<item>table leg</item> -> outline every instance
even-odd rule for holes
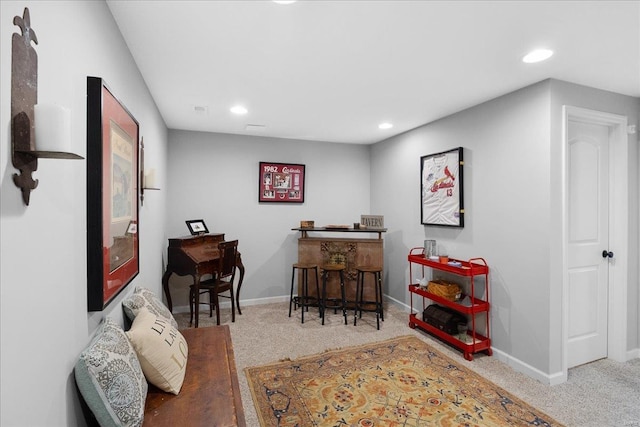
[[[236,262],[236,266],[239,268],[240,272],[240,276],[236,295],[236,306],[238,310],[238,314],[242,315],[239,302],[240,298],[240,292],[244,277],[245,273],[245,268],[242,262],[241,258],[240,253],[238,253]]]
[[[163,276],[162,281],[164,292],[167,299],[168,309],[171,313],[172,311],[172,301],[169,288],[169,279],[173,272],[169,269],[167,269]]]
[[[194,279],[195,304],[194,311],[195,315],[194,328],[198,328],[199,317],[200,295],[199,289],[200,281],[200,276],[195,274]]]

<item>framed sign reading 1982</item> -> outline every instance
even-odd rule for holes
[[[259,202],[272,202],[277,203],[281,202],[294,203],[304,203],[305,174],[305,165],[299,164],[271,163],[269,162],[259,162]]]

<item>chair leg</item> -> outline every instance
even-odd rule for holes
[[[361,282],[362,274],[359,270],[356,277],[356,289],[355,293],[354,314],[354,326],[357,326],[358,311],[360,307],[362,297],[361,296]]]
[[[217,289],[214,290],[215,296],[215,303],[216,319],[217,325],[220,325],[220,316],[219,299]]]
[[[193,322],[194,306],[194,295],[193,288],[191,288],[189,294],[190,317],[189,326],[191,326]]]
[[[292,271],[291,285],[290,294],[289,313],[289,317],[291,317],[292,311],[292,307],[294,298],[293,296],[294,284],[294,280],[295,272],[296,268],[294,267],[293,266]]]
[[[326,298],[327,274],[327,270],[323,270],[322,275],[322,283],[323,281],[322,290],[322,295],[320,304],[321,306],[321,317],[322,321],[321,324],[324,325],[325,323]]]
[[[235,308],[234,295],[233,284],[232,282],[230,290],[231,302],[232,318],[232,322],[235,322]]]
[[[339,273],[340,277],[341,295],[341,302],[344,320],[345,326],[348,322],[347,320],[346,301],[346,295],[344,279],[344,275],[342,270],[340,270]]]
[[[375,285],[375,306],[376,316],[377,328],[379,331],[380,327],[380,316],[382,304],[381,303],[381,290],[379,284],[380,286],[380,277],[379,273],[375,273],[374,275]]]
[[[316,302],[318,306],[319,311],[319,315],[321,314],[321,310],[320,299],[321,296],[319,288],[319,282],[318,267],[316,266],[314,267],[315,273],[316,293]]]
[[[210,317],[212,317],[213,307],[213,297],[211,289],[210,288],[208,292],[209,294],[209,301]]]
[[[301,323],[304,323],[304,318],[305,308],[308,312],[307,305],[308,302],[307,297],[308,293],[307,278],[307,268],[302,270],[303,275],[302,282],[302,295],[298,295],[298,300],[300,304],[301,310]]]
[[[380,301],[380,317],[382,321],[384,321],[384,317],[383,298],[382,281],[382,277],[380,271],[378,274],[378,285],[380,298],[379,303]]]

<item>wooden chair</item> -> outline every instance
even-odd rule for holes
[[[231,302],[232,322],[235,322],[235,309],[234,284],[236,265],[238,240],[233,241],[224,241],[218,243],[219,256],[217,260],[218,264],[217,272],[215,273],[213,278],[206,280],[200,282],[199,289],[200,295],[209,293],[209,303],[210,317],[212,317],[212,312],[215,308],[217,325],[220,325],[219,297],[229,298]],[[190,285],[190,326],[192,323],[194,314],[195,298],[195,285]],[[196,317],[198,314],[198,308],[196,307]],[[224,295],[227,291],[229,295]]]

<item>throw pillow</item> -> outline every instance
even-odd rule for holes
[[[183,383],[186,369],[188,350],[186,341],[181,333],[165,319],[150,312],[146,308],[142,308],[134,320],[131,329],[126,334],[133,346],[137,354],[144,374],[149,382],[164,391],[175,394],[179,393]]]
[[[110,318],[106,318],[91,343],[81,354],[74,368],[75,378],[79,390],[83,398],[101,426],[141,426],[143,422],[145,402],[148,386],[133,348],[121,327]]]
[[[142,307],[146,307],[150,312],[158,316],[163,317],[170,321],[173,326],[177,329],[178,325],[171,313],[159,298],[149,289],[142,287],[136,287],[134,293],[129,297],[124,299],[122,303],[125,313],[129,319],[133,322],[139,311]]]

